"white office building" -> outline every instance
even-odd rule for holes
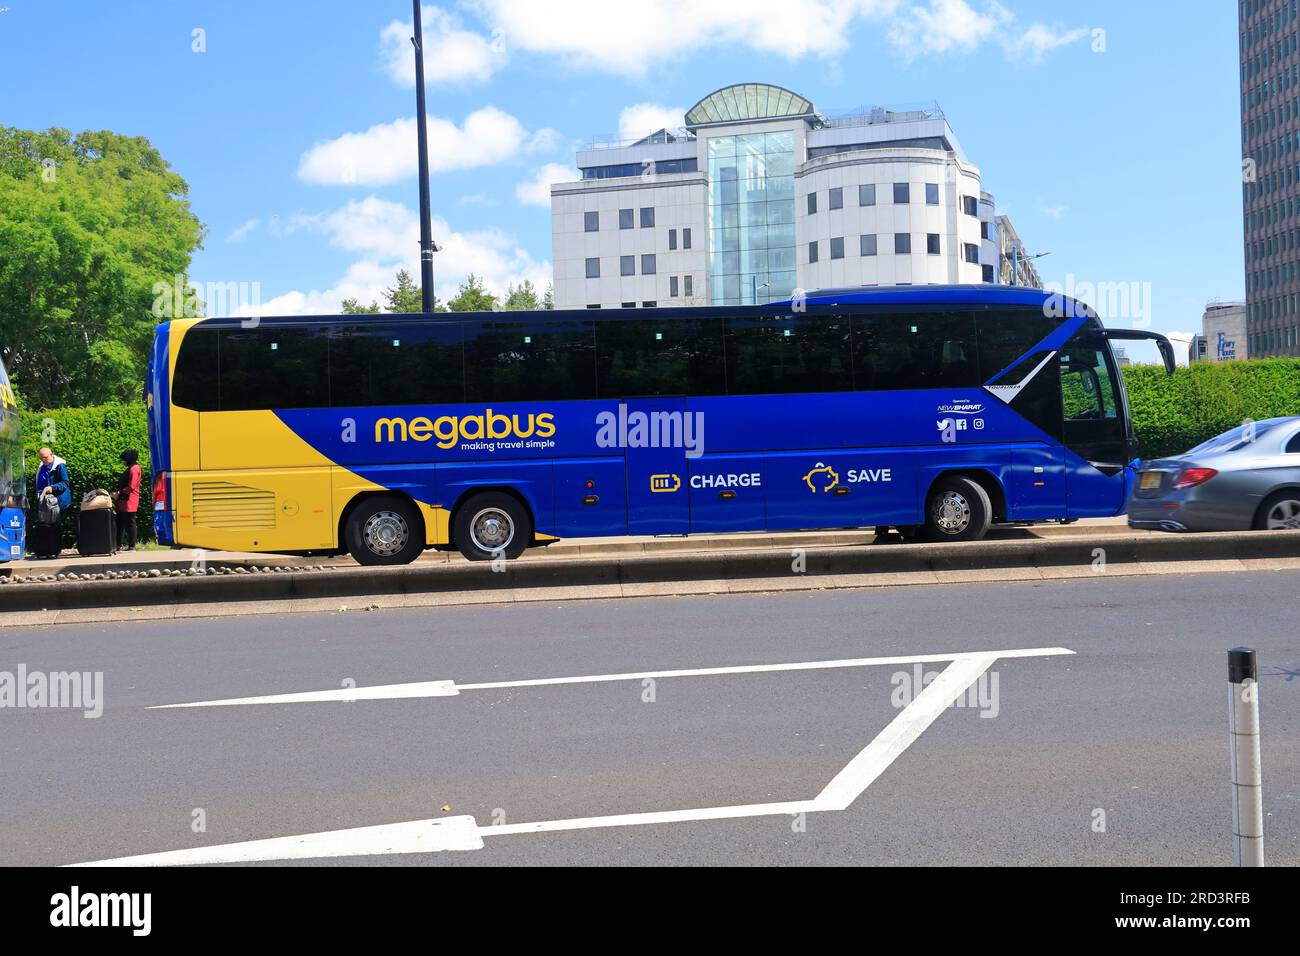
[[[904,111],[876,109],[838,118],[823,117],[803,96],[769,84],[742,84],[723,88],[703,98],[686,113],[684,129],[654,131],[633,142],[591,144],[576,154],[582,180],[551,186],[555,304],[558,309],[752,304],[788,298],[795,290],[864,285],[1008,282],[1037,285],[1032,268],[1015,258],[1020,241],[981,184],[980,169],[969,161],[939,108]]]
[[[1202,335],[1194,336],[1189,349],[1189,361],[1221,362],[1248,358],[1249,337],[1247,333],[1247,307],[1244,301],[1222,301],[1216,300],[1207,304],[1203,317]]]

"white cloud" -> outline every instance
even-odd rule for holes
[[[666,60],[708,47],[743,47],[796,60],[807,54],[829,56],[847,49],[849,25],[856,17],[885,15],[898,6],[898,0],[710,0],[648,0],[620,5],[614,13],[607,0],[481,0],[485,21],[498,30],[508,49],[558,56],[566,61],[622,75],[639,76]]]
[[[358,258],[337,281],[324,290],[290,291],[261,304],[260,314],[335,314],[343,298],[355,297],[364,304],[381,300],[381,292],[392,285],[397,269],[406,268],[414,277],[419,275],[418,243],[419,226],[417,213],[405,205],[371,196],[322,214],[293,217],[291,229],[309,229],[325,236],[331,245],[358,254]],[[550,261],[537,261],[511,237],[498,229],[457,233],[442,217],[432,217],[432,234],[442,249],[434,256],[435,292],[442,302],[456,295],[458,287],[471,271],[482,278],[488,290],[503,296],[509,286],[529,279],[538,289],[545,289],[552,277]]]
[[[246,238],[249,233],[259,225],[260,220],[256,218],[250,218],[234,230],[229,234],[226,241],[231,242],[239,242]]]
[[[305,181],[323,184],[342,184],[383,185],[417,174],[417,124],[414,116],[376,125],[362,132],[350,133],[313,145],[300,159],[298,177]],[[499,164],[515,156],[529,140],[529,134],[515,117],[492,106],[486,106],[469,114],[461,127],[451,120],[435,117],[428,117],[429,170],[432,174]]]
[[[1043,213],[1051,219],[1058,220],[1062,218],[1070,207],[1062,204],[1057,204],[1043,209]]]
[[[550,187],[555,182],[572,182],[582,178],[575,168],[560,163],[548,163],[538,168],[533,179],[516,184],[516,198],[523,204],[549,207],[551,198]]]
[[[661,129],[675,129],[684,125],[685,108],[681,107],[663,106],[658,104],[643,102],[626,107],[622,110],[619,120],[619,140],[633,140],[642,138]]]
[[[486,82],[506,61],[504,47],[500,39],[465,30],[458,16],[436,7],[422,6],[422,35],[426,84],[444,83],[457,84]],[[381,57],[387,72],[394,81],[406,87],[413,87],[415,83],[414,49],[410,39],[414,34],[413,20],[395,20],[382,30],[380,37]]]
[[[978,12],[967,0],[928,0],[924,5],[914,4],[899,8],[892,17],[888,37],[891,43],[904,58],[910,60],[922,55],[940,55],[952,52],[971,52],[987,41],[997,43],[1008,57],[1038,63],[1050,51],[1077,41],[1089,33],[1085,28],[1059,29],[1036,23],[1026,27],[1020,26],[1016,15],[995,0],[987,0]]]
[[[643,77],[666,62],[708,49],[747,50],[796,61],[810,55],[829,61],[848,50],[853,27],[864,22],[884,32],[890,43],[904,58],[970,52],[988,42],[998,45],[1008,57],[1038,62],[1047,52],[1080,39],[1087,30],[1054,28],[1037,23],[1023,26],[1015,14],[996,0],[906,0],[714,0],[706,4],[693,0],[645,0],[621,6],[613,16],[606,0],[479,0],[474,9],[509,50],[557,57],[566,63],[630,77]]]

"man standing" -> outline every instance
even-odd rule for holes
[[[38,499],[48,492],[53,493],[58,500],[61,513],[66,513],[71,506],[72,498],[70,483],[70,477],[65,460],[53,454],[50,448],[42,447],[37,454],[41,463],[36,478],[36,486]]]

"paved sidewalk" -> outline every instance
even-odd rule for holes
[[[689,536],[615,536],[564,540],[525,552],[525,559],[592,558],[649,553],[677,553],[781,547],[853,547],[871,543],[875,537],[873,528],[836,531],[774,533],[762,532]],[[58,558],[12,562],[7,566],[15,575],[100,574],[112,571],[185,569],[201,558],[210,566],[306,567],[319,566],[356,567],[354,560],[347,554],[329,557],[309,557],[279,554],[177,548],[117,553],[110,556],[83,557],[66,548]],[[1045,524],[1025,527],[995,528],[986,540],[1013,540],[1104,533],[1143,533],[1158,534],[1162,532],[1131,532],[1123,516],[1116,518],[1083,519],[1070,525]],[[465,560],[456,552],[424,551],[418,562],[460,563]]]

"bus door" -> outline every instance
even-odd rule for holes
[[[629,534],[686,534],[689,530],[689,501],[685,433],[686,423],[686,399],[679,397],[632,399],[621,402],[619,427],[624,448]]]
[[[1067,514],[1070,518],[1112,516],[1123,512],[1126,491],[1125,467],[1129,453],[1121,383],[1108,345],[1101,336],[1088,335],[1075,338],[1059,355],[1063,408],[1063,443],[1072,454],[1066,456]]]

